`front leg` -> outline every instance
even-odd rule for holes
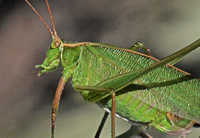
[[[55,121],[59,105],[60,98],[64,87],[65,85],[65,81],[62,76],[60,80],[57,88],[56,91],[53,101],[52,106],[52,111],[51,124],[52,122],[51,129],[51,138],[54,138],[55,122]]]

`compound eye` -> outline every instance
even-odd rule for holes
[[[61,43],[61,42],[57,40],[56,39],[53,43],[56,49]]]
[[[51,44],[51,48],[53,49],[58,47],[59,45],[60,47],[61,41],[57,40],[54,40]]]

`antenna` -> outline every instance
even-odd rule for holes
[[[58,37],[57,34],[53,20],[53,19],[50,8],[48,1],[49,0],[46,0],[46,3],[50,17],[51,22],[53,30],[55,36]]]
[[[54,25],[52,24],[54,32],[55,33],[52,32],[50,28],[46,23],[44,20],[36,10],[28,1],[29,0],[25,0],[25,1],[32,9],[37,15],[46,27],[48,30],[51,36],[52,35],[56,35],[57,36]],[[52,22],[53,22],[51,15],[50,17]],[[46,1],[48,5],[48,1],[46,0]],[[48,6],[48,10],[51,10],[49,8]]]

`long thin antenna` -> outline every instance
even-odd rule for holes
[[[50,19],[51,21],[54,34],[54,35],[58,37],[56,31],[55,26],[53,20],[53,19],[50,8],[48,1],[49,0],[46,0],[46,3],[50,17]]]
[[[37,15],[46,27],[52,36],[53,35],[54,35],[49,26],[48,26],[44,20],[36,10],[28,1],[29,0],[25,0],[25,1],[32,9]],[[54,32],[55,34],[55,31]]]

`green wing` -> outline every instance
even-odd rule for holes
[[[127,93],[136,99],[140,100],[150,106],[165,112],[169,112],[181,117],[200,122],[200,83],[197,79],[192,77],[188,74],[180,70],[173,67],[164,65],[152,71],[132,82],[134,87]],[[80,58],[79,63],[73,75],[73,85],[77,84],[82,85],[95,86],[104,81],[119,74],[144,68],[156,62],[155,59],[150,59],[150,57],[144,55],[140,55],[139,53],[102,44],[102,46],[96,45],[98,46],[87,46],[81,47],[82,52]],[[86,101],[95,102],[100,100],[105,97],[106,93],[97,93],[85,91],[81,93]]]

